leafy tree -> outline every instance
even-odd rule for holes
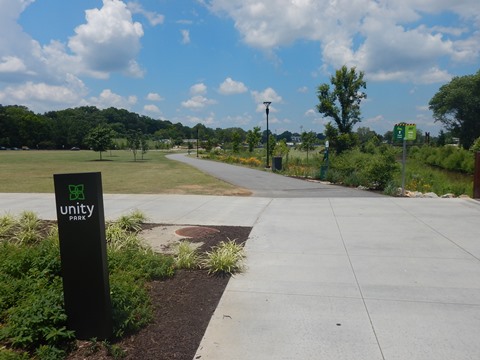
[[[340,154],[344,151],[351,149],[358,144],[358,135],[354,133],[350,133],[346,134],[347,133],[340,134],[337,128],[329,122],[325,126],[325,134],[328,141],[329,139],[330,146],[335,149],[336,153]]]
[[[114,131],[109,127],[102,125],[100,125],[90,130],[85,138],[85,142],[90,148],[96,152],[99,152],[100,156],[100,160],[102,160],[102,152],[106,151],[113,145]]]
[[[269,153],[269,157],[271,158],[273,154],[276,147],[276,138],[271,132],[270,134],[268,148]]]
[[[253,152],[254,148],[258,145],[260,141],[262,136],[260,130],[262,129],[258,126],[253,128],[253,130],[248,130],[246,137],[246,139],[248,146],[249,152]]]
[[[240,150],[241,136],[239,132],[235,131],[232,134],[232,149],[234,153],[238,153]]]
[[[287,144],[285,138],[283,138],[275,144],[274,153],[275,156],[282,156],[282,157],[289,154],[290,149]]]
[[[306,151],[307,153],[307,161],[308,163],[309,150],[314,150],[314,146],[317,139],[315,132],[311,131],[307,132],[302,132],[301,136],[301,140],[302,144],[301,145],[301,149]]]
[[[333,119],[340,134],[350,134],[355,124],[361,121],[360,116],[361,115],[360,106],[361,101],[368,96],[360,90],[366,88],[366,82],[363,80],[364,72],[357,72],[355,67],[349,69],[344,65],[342,68],[336,71],[335,75],[330,78],[333,89],[326,83],[319,86],[317,92],[319,103],[316,109],[325,116]]]
[[[370,127],[359,127],[356,131],[356,133],[358,137],[359,142],[363,145],[364,144],[371,140],[373,138],[377,138],[378,140],[378,134],[374,131],[369,128]]]
[[[131,150],[133,154],[134,158],[135,162],[137,158],[137,153],[138,151],[141,147],[141,140],[143,136],[142,132],[139,130],[130,130],[127,135],[127,140],[128,146]]]
[[[480,152],[480,137],[478,137],[474,142],[470,149],[471,151],[476,152]]]
[[[149,149],[149,145],[146,136],[142,134],[140,141],[141,154],[141,158],[143,161],[144,157],[144,153],[145,155],[147,153]]]
[[[473,143],[476,138],[480,136],[480,69],[476,74],[459,77],[454,77],[449,83],[442,86],[429,102],[429,108],[433,111],[433,115],[436,121],[443,123],[446,129],[451,131],[452,135],[459,138],[461,146],[468,149]]]

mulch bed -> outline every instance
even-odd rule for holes
[[[161,281],[154,281],[149,284],[149,291],[154,309],[154,319],[149,325],[138,332],[113,343],[113,348],[107,349],[104,345],[81,341],[77,342],[78,349],[69,355],[68,360],[101,360],[119,358],[130,360],[192,360],[213,314],[228,282],[229,278],[209,275],[205,270],[196,270],[192,271],[178,270],[173,278]],[[234,240],[239,243],[243,243],[247,240],[251,227],[223,226],[209,226],[208,229],[215,229],[219,231],[202,231],[201,228],[191,232],[189,241],[204,243],[198,250],[207,251],[222,241]],[[146,227],[161,226],[150,224]]]

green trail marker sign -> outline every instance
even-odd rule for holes
[[[416,124],[398,123],[400,124],[395,124],[393,133],[394,141],[412,140],[416,140]]]
[[[400,124],[395,124],[393,132],[393,138],[394,142],[397,141],[403,141],[403,147],[402,168],[402,196],[406,195],[405,194],[405,190],[406,156],[406,141],[416,140],[416,124],[398,123]]]
[[[101,173],[78,173],[76,174],[54,174],[54,181],[59,237],[65,306],[67,317],[68,328],[75,331],[77,339],[109,339],[112,334],[112,315],[108,273],[105,228]]]

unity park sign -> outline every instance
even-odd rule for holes
[[[109,339],[112,334],[112,314],[108,272],[105,227],[101,173],[78,173],[76,174],[54,174],[54,182],[58,225],[65,306],[68,328],[75,331],[77,339]]]

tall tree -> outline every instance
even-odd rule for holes
[[[461,146],[468,149],[473,143],[476,138],[480,136],[480,69],[476,74],[459,77],[455,77],[447,84],[441,86],[439,90],[429,102],[429,108],[433,111],[433,115],[436,121],[443,123],[446,129],[452,133],[452,135],[459,138]]]
[[[318,111],[325,116],[333,119],[336,124],[340,134],[350,134],[353,129],[353,125],[361,121],[360,114],[361,116],[360,105],[361,101],[367,97],[366,93],[362,92],[361,89],[366,89],[366,82],[363,80],[364,72],[357,72],[355,66],[349,69],[344,65],[342,68],[336,71],[335,75],[329,79],[334,89],[331,89],[329,84],[324,83],[318,87],[317,95],[319,100],[317,107]]]

